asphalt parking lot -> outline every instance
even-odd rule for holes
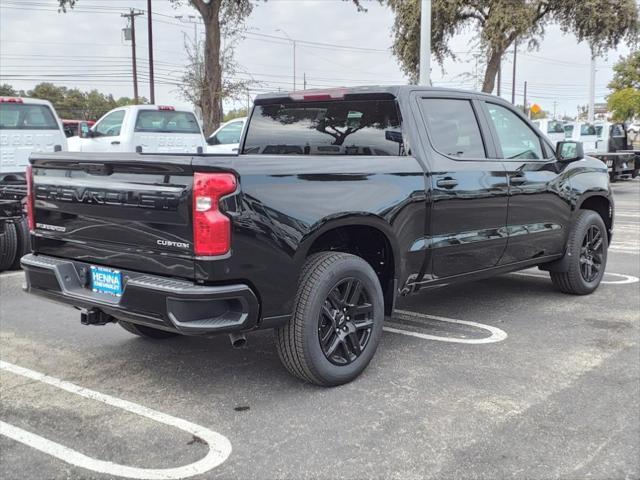
[[[547,275],[538,269],[426,292],[403,301],[388,325],[374,362],[356,382],[338,388],[324,389],[306,385],[292,378],[279,363],[271,331],[252,334],[245,349],[233,350],[227,338],[202,339],[185,337],[159,341],[136,338],[114,324],[103,327],[81,327],[77,311],[23,294],[21,271],[0,275],[0,476],[4,479],[110,478],[116,474],[137,478],[182,478],[199,471],[195,478],[319,478],[439,478],[625,479],[640,477],[640,180],[615,183],[616,225],[604,283],[593,296],[574,297],[555,292]]]

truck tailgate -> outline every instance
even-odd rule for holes
[[[54,155],[33,155],[32,160],[35,224],[34,252],[88,262],[93,264],[192,279],[194,274],[191,188],[194,180],[190,156],[155,156],[66,153]]]

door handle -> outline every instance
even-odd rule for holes
[[[510,183],[513,184],[518,184],[525,183],[527,180],[525,176],[521,175],[516,175],[518,176],[511,176],[510,179]]]
[[[454,179],[448,178],[444,178],[446,179],[438,180],[436,183],[437,186],[443,188],[452,188],[458,185],[458,181]]]
[[[112,140],[111,145],[120,145],[121,142],[119,141],[113,141]]]

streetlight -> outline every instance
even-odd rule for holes
[[[293,89],[295,92],[296,88],[296,40],[292,39],[284,29],[277,29],[276,32],[280,32],[285,35],[285,36],[288,40],[292,42],[293,48]]]

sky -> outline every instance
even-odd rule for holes
[[[269,0],[258,5],[246,23],[247,33],[237,46],[236,59],[239,66],[238,78],[254,80],[251,95],[266,91],[293,89],[293,40],[296,41],[296,87],[300,90],[305,75],[308,88],[380,84],[406,84],[407,80],[391,53],[393,14],[389,9],[374,2],[366,2],[367,12],[359,12],[351,3],[340,0]],[[122,30],[126,25],[126,19],[120,16],[131,8],[146,12],[146,0],[78,0],[76,8],[66,13],[58,13],[57,0],[0,0],[0,83],[9,83],[18,89],[29,89],[41,81],[87,90],[95,88],[116,97],[133,95],[130,43],[124,40]],[[518,50],[515,103],[522,103],[525,80],[527,84],[529,104],[536,103],[551,113],[575,115],[578,105],[588,104],[590,49],[570,34],[564,35],[557,26],[550,25],[538,50]],[[194,25],[185,21],[198,13],[184,2],[176,9],[169,0],[153,0],[153,33],[156,82],[156,104],[186,104],[175,85],[182,77],[187,60],[184,46],[185,38],[194,39]],[[478,65],[473,31],[469,30],[454,38],[450,44],[458,58],[441,66],[432,59],[432,81],[434,85],[479,90],[482,79],[482,64]],[[596,102],[604,102],[615,61],[630,52],[630,45],[622,44],[596,61]],[[136,27],[140,95],[148,97],[147,16],[137,16]],[[511,99],[512,50],[503,61],[502,97]],[[246,105],[246,100],[225,103],[225,109]],[[202,38],[205,28],[200,23],[197,35]]]

